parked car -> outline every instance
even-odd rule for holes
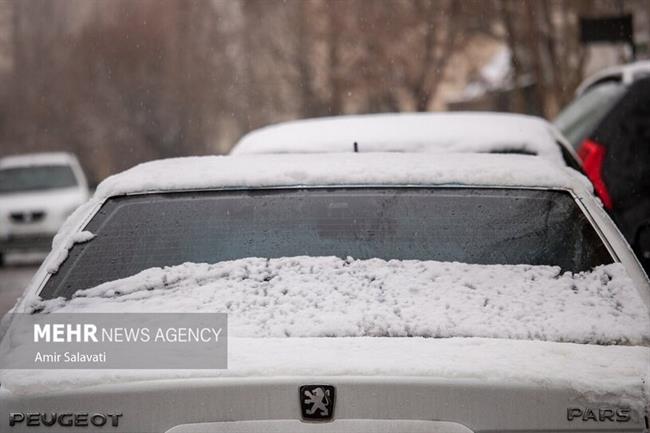
[[[21,251],[49,251],[53,237],[65,220],[77,207],[88,199],[88,189],[86,179],[76,157],[66,153],[38,153],[15,156],[11,156],[0,159],[0,266],[6,253]]]
[[[566,135],[582,159],[585,172],[592,182],[604,205],[609,211],[625,236],[632,245],[647,271],[650,271],[650,188],[650,62],[639,62],[632,64],[608,69],[588,79],[579,87],[575,100],[564,109],[555,120],[555,124]]]
[[[537,117],[515,114],[472,112],[458,113],[392,113],[327,117],[284,122],[257,129],[243,136],[232,150],[231,154],[306,153],[342,152],[406,152],[431,153],[516,153],[537,155],[580,170],[581,164],[572,147],[555,127],[545,120]]]
[[[14,431],[47,431],[41,420],[70,421],[80,412],[86,431],[168,432],[343,431],[471,433],[485,431],[514,432],[586,431],[646,432],[650,396],[650,284],[629,246],[593,195],[589,182],[573,170],[536,156],[491,154],[342,153],[305,155],[253,155],[181,158],[146,163],[104,180],[88,203],[78,209],[57,235],[52,250],[13,312],[17,313],[168,312],[228,312],[229,364],[226,370],[1,370],[0,375],[0,413],[11,415]],[[87,425],[88,414],[97,414],[98,422],[114,419],[112,427]],[[38,427],[25,427],[31,413]]]

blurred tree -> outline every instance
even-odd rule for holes
[[[519,95],[512,108],[518,112],[539,109],[550,117],[572,97],[573,91],[583,77],[589,51],[578,43],[578,16],[639,10],[638,16],[647,16],[647,0],[395,0],[387,1],[343,0],[166,0],[114,0],[110,2],[23,0],[1,3],[0,22],[0,74],[4,85],[0,92],[0,156],[12,152],[65,149],[77,152],[95,180],[147,159],[192,154],[225,153],[241,134],[262,125],[293,118],[363,112],[430,110],[444,106],[445,85],[452,81],[462,86],[469,53],[481,50],[485,41],[506,46],[511,54],[511,86]],[[517,89],[535,90],[539,107],[531,107],[530,96]]]
[[[579,17],[589,11],[592,4],[591,0],[557,1],[536,1],[532,0],[510,1],[499,1],[506,42],[512,54],[513,83],[523,90],[525,82],[530,81],[536,83],[537,98],[542,104],[542,112],[551,118],[573,97],[572,93],[584,77],[584,69],[587,50],[579,41]],[[521,96],[515,102],[518,111],[527,111]]]

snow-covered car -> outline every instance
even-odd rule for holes
[[[61,313],[217,312],[228,313],[228,369],[218,370],[5,370],[0,373],[0,409],[3,431],[49,431],[42,420],[54,423],[57,431],[73,431],[59,424],[82,418],[85,431],[165,432],[170,433],[288,431],[297,432],[568,432],[572,431],[647,432],[650,391],[650,285],[633,253],[592,192],[589,181],[570,168],[529,155],[376,153],[311,155],[258,155],[180,158],[146,163],[104,180],[91,200],[72,214],[55,239],[52,251],[13,311],[32,315]],[[96,414],[103,427],[88,425],[88,414]]]
[[[88,189],[86,179],[76,156],[66,153],[36,153],[0,158],[0,266],[4,255],[9,252],[31,250],[49,251],[52,239],[65,220],[77,207],[88,199]]]
[[[650,271],[650,153],[650,61],[642,61],[606,69],[585,80],[577,90],[575,99],[565,107],[554,121],[557,126],[567,137],[582,159],[585,173],[592,181],[598,194],[619,227],[636,252],[646,271]]]
[[[573,149],[557,128],[542,118],[516,114],[473,112],[448,112],[444,113],[390,113],[325,117],[284,122],[257,129],[243,136],[232,150],[232,154],[364,152],[465,153],[516,153],[538,155],[558,163],[580,170],[581,164]]]

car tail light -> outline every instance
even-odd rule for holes
[[[578,155],[582,159],[584,171],[593,184],[596,192],[606,208],[611,210],[613,206],[613,202],[602,176],[603,165],[606,152],[606,148],[602,145],[586,138],[581,145],[578,151]]]

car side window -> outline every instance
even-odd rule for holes
[[[585,138],[596,128],[599,123],[625,92],[625,87],[622,83],[609,81],[594,86],[578,97],[563,110],[553,122],[569,141],[576,150]]]

